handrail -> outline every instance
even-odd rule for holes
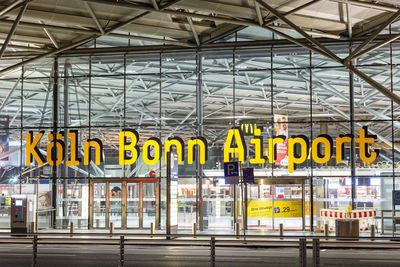
[[[267,239],[283,239],[286,243],[287,239],[294,239],[298,240],[299,238],[314,239],[312,238],[327,239],[334,239],[353,240],[354,242],[355,237],[339,237],[335,236],[315,235],[284,235],[283,237],[278,235],[240,235],[218,234],[196,234],[197,239],[204,238],[214,237],[219,238],[230,238],[233,240],[237,238],[249,240],[250,238]],[[33,233],[22,234],[5,232],[0,232],[0,239],[6,237],[15,237],[18,241],[22,237],[29,238],[32,236],[37,236],[40,238],[50,238],[53,236],[71,236],[71,233],[64,232],[60,233],[57,232]],[[155,233],[151,235],[147,233],[138,233],[114,232],[113,236],[140,237],[154,237],[148,240],[153,240],[158,237],[183,238],[193,238],[193,234],[165,234]],[[375,240],[381,239],[383,240],[400,241],[400,237],[384,236],[377,236],[373,237],[369,236],[359,236],[355,239],[368,240],[368,239]],[[91,236],[95,237],[108,236],[107,240],[111,240],[116,238],[110,237],[110,233],[84,233],[74,232],[73,235],[74,238],[80,236]],[[96,238],[90,238],[92,240]]]
[[[57,210],[55,208],[52,208],[48,209],[40,209],[42,210],[38,209],[36,211],[37,213],[46,212],[51,212]]]
[[[256,246],[261,247],[270,247],[272,242],[286,244],[290,242],[290,247],[294,247],[299,248],[299,266],[306,266],[307,256],[306,250],[308,246],[313,248],[313,260],[314,266],[319,266],[320,256],[320,247],[326,249],[331,247],[338,248],[337,244],[345,244],[350,245],[359,244],[361,249],[366,249],[377,248],[381,249],[386,248],[400,248],[400,238],[386,237],[347,237],[325,236],[283,236],[253,236],[259,239],[252,239],[247,236],[239,236],[243,239],[236,239],[237,236],[229,236],[230,240],[225,238],[229,235],[216,235],[198,236],[195,240],[192,235],[158,234],[158,236],[166,239],[155,239],[156,234],[152,235],[145,234],[148,238],[135,239],[134,236],[138,236],[143,237],[143,234],[122,235],[118,238],[114,237],[88,238],[86,233],[86,237],[81,238],[75,234],[67,239],[43,233],[25,234],[25,236],[8,233],[1,233],[0,238],[0,244],[10,243],[15,244],[33,244],[33,252],[32,263],[34,267],[37,263],[38,249],[38,245],[96,245],[119,246],[120,250],[120,262],[119,266],[124,266],[125,262],[125,246],[135,246],[139,245],[144,246],[162,245],[169,246],[184,246],[186,245],[210,248],[210,255],[209,261],[214,267],[216,258],[216,246],[224,247],[222,246],[252,247]],[[167,237],[190,237],[193,239],[167,239]],[[6,239],[9,242],[1,242]],[[386,247],[381,245],[392,245]],[[51,233],[59,235],[61,233]],[[288,242],[287,238],[292,239]],[[370,242],[368,239],[375,240]]]

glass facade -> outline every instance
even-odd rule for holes
[[[79,228],[108,228],[111,222],[118,229],[147,229],[153,223],[156,229],[166,229],[168,214],[177,226],[178,232],[191,229],[194,222],[202,230],[233,230],[237,223],[255,231],[278,229],[279,224],[283,223],[287,229],[314,231],[322,226],[321,209],[347,209],[348,204],[355,210],[392,210],[392,189],[399,189],[398,172],[400,165],[398,142],[398,106],[344,67],[297,46],[273,46],[269,47],[180,51],[64,56],[37,62],[1,78],[1,87],[13,88],[7,103],[0,111],[0,119],[4,120],[1,131],[4,152],[0,160],[1,196],[0,227],[9,228],[9,200],[12,194],[36,194],[38,198],[38,228],[67,228],[71,221]],[[173,159],[171,189],[171,205],[167,205],[167,170],[164,157],[154,165],[146,165],[140,156],[133,165],[119,165],[119,132],[125,129],[135,129],[139,134],[139,148],[148,138],[157,137],[163,142],[169,138],[179,136],[187,143],[191,137],[202,136],[208,140],[208,159],[204,165],[187,163],[187,150],[183,163],[178,165]],[[359,144],[345,143],[342,162],[337,162],[337,148],[334,142],[332,159],[323,164],[316,163],[310,155],[292,172],[288,171],[287,146],[281,145],[273,163],[269,162],[269,139],[281,135],[288,137],[305,136],[311,141],[324,134],[334,138],[348,134],[358,137],[360,129],[367,126],[369,134],[377,135],[374,144],[367,147],[369,152],[380,150],[378,158],[372,163],[361,162]],[[58,166],[39,165],[36,158],[27,166],[26,157],[27,136],[31,131],[35,136],[41,131],[46,132],[37,147],[44,156],[51,152],[48,148],[51,139],[47,134],[77,132],[77,157],[83,159],[78,166],[68,166],[63,163]],[[224,178],[224,147],[228,131],[235,127],[242,127],[249,157],[241,166],[254,168],[255,184],[228,185]],[[397,51],[398,42],[394,42],[358,59],[355,66],[396,93],[398,80]],[[250,141],[255,135],[246,128],[255,126],[262,131],[264,164],[252,164],[249,160],[256,152]],[[101,139],[103,149],[101,165],[95,164],[94,150],[87,165],[83,163],[85,140]],[[350,46],[341,44],[328,47],[340,57],[347,57]],[[71,159],[72,139],[63,135],[66,158]],[[149,178],[152,170],[156,172],[156,178]],[[391,227],[391,222],[387,219],[384,226]]]

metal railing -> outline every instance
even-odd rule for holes
[[[63,233],[19,234],[14,234],[2,233],[0,236],[0,244],[32,244],[32,266],[38,266],[38,246],[43,245],[107,245],[119,247],[119,266],[124,267],[126,262],[125,251],[127,246],[152,246],[156,245],[169,246],[196,246],[209,248],[209,260],[210,266],[214,266],[218,257],[217,248],[231,246],[246,248],[255,247],[262,247],[266,248],[279,247],[287,247],[298,248],[298,266],[307,266],[307,249],[312,249],[312,266],[320,266],[320,252],[322,247],[324,249],[353,246],[360,246],[360,248],[376,249],[393,248],[400,248],[400,238],[386,237],[349,237],[323,236],[279,236],[242,235],[238,236],[224,235],[199,235],[195,238],[189,234],[179,234],[175,235],[157,234],[152,235],[144,234],[115,234],[112,238],[108,234],[100,233]]]
[[[398,216],[396,218],[396,213],[399,214],[400,212],[400,210],[380,210],[381,214],[381,216],[376,216],[375,219],[381,220],[381,234],[384,235],[385,233],[385,225],[384,223],[385,219],[390,219],[392,222],[392,232],[393,236],[395,232],[395,225],[398,224],[395,220]],[[390,214],[390,216],[386,216],[385,217],[385,212],[386,214]]]

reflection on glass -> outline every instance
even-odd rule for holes
[[[121,200],[122,194],[122,189],[121,183],[109,183],[110,196],[109,203],[109,220],[110,224],[113,223],[115,228],[120,228],[121,226],[122,210]]]
[[[126,189],[127,191],[127,227],[130,228],[139,228],[139,213],[140,209],[139,196],[139,183],[127,183]]]
[[[143,213],[143,227],[145,228],[149,228],[151,222],[155,223],[156,203],[156,184],[154,183],[142,183],[143,189],[143,205],[142,209]]]
[[[94,195],[93,202],[93,227],[96,228],[105,228],[106,220],[106,183],[94,183],[93,186],[93,197]]]

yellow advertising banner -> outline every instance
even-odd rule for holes
[[[302,201],[301,200],[297,201],[274,201],[274,208],[272,205],[272,201],[248,201],[247,210],[247,216],[254,218],[272,218],[272,212],[274,212],[274,217],[278,218],[291,217],[302,217]]]

